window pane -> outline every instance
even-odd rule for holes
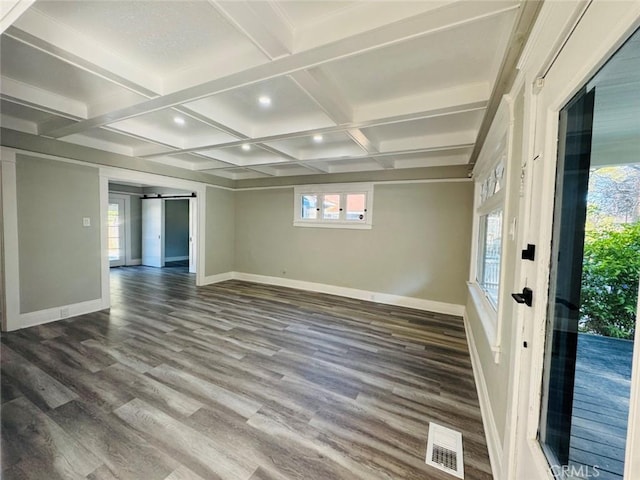
[[[318,215],[318,202],[317,195],[301,195],[301,219],[317,219]]]
[[[117,204],[109,204],[108,209],[108,225],[116,225],[118,224],[119,216],[119,205]]]
[[[503,186],[504,166],[502,161],[500,161],[497,166],[496,166],[494,171],[496,182],[494,190],[496,194],[498,192],[501,190]]]
[[[108,208],[108,214],[107,218],[108,222],[108,229],[107,233],[108,239],[108,255],[110,261],[115,261],[121,259],[120,222],[120,205],[117,203],[109,203]]]
[[[338,220],[340,217],[340,194],[324,194],[323,211],[323,218],[330,220]]]
[[[354,194],[346,194],[346,220],[353,221],[364,221],[365,217],[366,199],[366,194],[362,193],[358,193]]]
[[[480,239],[481,243],[480,248],[481,255],[478,276],[479,283],[485,291],[489,299],[494,306],[497,306],[499,285],[501,250],[502,218],[502,210],[500,209],[481,217],[481,235]]]

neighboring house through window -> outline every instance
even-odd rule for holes
[[[335,184],[296,186],[294,194],[294,226],[311,227],[348,228],[370,229],[372,224],[373,185],[369,183],[356,183],[354,184]]]

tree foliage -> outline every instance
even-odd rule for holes
[[[592,170],[589,179],[588,204],[594,209],[589,212],[587,228],[606,228],[614,224],[634,223],[640,221],[640,164],[601,167]]]
[[[640,222],[636,223],[623,225],[615,229],[587,231],[585,239],[581,297],[581,326],[583,330],[597,334],[633,340],[635,331],[637,299],[640,274]]]

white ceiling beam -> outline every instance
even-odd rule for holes
[[[37,136],[38,130],[37,124],[34,122],[14,117],[9,116],[0,111],[0,123],[4,129],[5,128],[33,134]]]
[[[133,156],[133,147],[128,146],[102,139],[89,136],[85,134],[77,134],[70,138],[66,138],[64,141],[84,146],[128,156]]]
[[[393,117],[387,117],[352,123],[343,125],[321,128],[268,136],[258,137],[251,139],[250,143],[268,143],[317,134],[329,134],[339,132],[343,132],[350,129],[362,129],[366,128],[438,117],[442,116],[453,115],[472,111],[483,110],[486,104],[484,101],[469,103],[453,103],[443,108],[438,108],[401,115]],[[228,142],[220,144],[213,144],[179,150],[175,153],[181,152],[190,153],[188,152],[201,151],[217,148],[236,147],[248,142],[244,140],[237,140],[239,141]],[[142,156],[152,158],[153,154]]]
[[[365,151],[369,154],[374,154],[379,153],[379,146],[376,144],[368,137],[364,133],[361,129],[354,128],[346,131],[347,135]],[[386,169],[391,169],[395,167],[393,160],[383,157],[372,157],[380,166]]]
[[[236,130],[231,128],[226,125],[215,121],[210,118],[195,111],[193,109],[182,106],[177,106],[173,109],[178,112],[194,119],[200,122],[215,128],[223,132],[236,137],[242,140],[249,139],[246,135]]]
[[[470,158],[469,164],[473,167],[479,155],[504,94],[509,92],[517,76],[519,59],[523,52],[541,9],[543,1],[523,1],[508,41],[508,46],[500,64],[487,107],[486,112],[476,138],[474,149]]]
[[[326,14],[312,20],[295,31],[294,44],[295,51],[304,50],[345,38],[367,30],[373,29],[385,24],[402,21],[406,18],[444,7],[459,0],[429,0],[427,1],[412,1],[402,2],[394,1],[386,2],[370,1],[348,2],[346,7],[334,10]]]
[[[316,173],[329,173],[329,168],[327,164],[326,163],[322,164],[316,163],[311,161],[307,162],[303,162],[301,161],[296,164]]]
[[[238,166],[232,163],[223,161],[224,160],[215,159],[200,154],[194,153],[192,155],[201,159],[207,161],[211,162],[209,165],[215,165],[213,162],[220,163],[224,164],[229,167],[234,166]],[[194,170],[200,170],[203,169],[199,167],[200,163],[193,163],[191,169]]]
[[[275,176],[278,174],[275,170],[275,164],[273,168],[268,166],[266,167],[265,167],[261,165],[259,166],[244,166],[245,169],[259,173],[269,176]]]
[[[338,125],[351,123],[353,120],[353,112],[351,106],[337,86],[317,67],[292,73],[290,77],[327,115],[333,121]]]
[[[380,153],[399,153],[427,149],[435,150],[445,148],[454,145],[473,145],[475,142],[476,130],[468,131],[460,131],[434,135],[428,135],[416,137],[400,138],[380,142]]]
[[[484,108],[489,100],[491,89],[487,82],[460,85],[436,90],[431,90],[424,93],[359,105],[353,109],[353,122],[366,122],[377,119],[389,117],[396,117],[404,115],[411,115],[417,112],[451,108],[458,109],[460,105],[476,106]]]
[[[38,123],[37,128],[39,135],[43,131],[50,130],[56,128],[60,128],[63,126],[68,125],[70,120],[64,117],[57,117],[57,116],[48,120]]]
[[[203,160],[206,160],[207,163],[200,162],[191,164],[191,169],[195,171],[202,171],[218,169],[238,168],[240,165],[210,157],[202,155],[196,155]]]
[[[455,151],[469,150],[469,153],[473,147],[473,143],[460,144],[419,148],[394,152],[384,152],[358,157],[350,157],[338,158],[334,157],[313,159],[294,162],[301,165],[309,165],[315,168],[322,169],[319,165],[338,161],[361,160],[373,160],[377,162],[380,159],[399,157],[410,155],[429,154],[440,152],[445,153]],[[260,167],[275,166],[283,164],[283,162],[267,162],[258,164]],[[230,167],[207,168],[203,167],[195,170],[208,170],[225,169]],[[253,168],[249,163],[245,165],[237,165],[237,167],[248,168]],[[330,172],[330,166],[327,170],[324,173]]]
[[[348,124],[353,122],[353,112],[351,106],[335,83],[319,68],[312,68],[312,69],[295,72],[290,76],[296,83],[327,115],[333,121],[338,125]],[[364,151],[368,153],[377,153],[379,148],[358,128],[350,128],[344,132]],[[384,168],[393,168],[393,163],[383,159],[378,163]]]
[[[36,0],[0,0],[0,33],[2,33],[24,13]]]
[[[361,129],[353,128],[346,131],[346,132],[351,139],[359,145],[362,149],[368,153],[375,153],[379,152],[378,146],[368,137],[363,133]]]
[[[226,1],[209,0],[216,10],[242,33],[271,60],[290,54],[293,41],[293,34],[289,27],[268,2]]]
[[[88,113],[90,117],[107,113],[118,108],[123,108],[130,105],[138,103],[143,100],[150,97],[128,90],[119,89],[118,91],[110,95],[101,95],[99,99],[87,105]]]
[[[257,144],[258,147],[275,155],[277,155],[288,160],[290,160],[297,161],[298,159],[275,148],[264,144]]]
[[[162,93],[162,85],[161,78],[131,62],[126,61],[121,57],[106,49],[89,37],[69,28],[32,8],[24,14],[5,32],[15,39],[39,49],[69,63],[120,85],[130,90],[148,97],[152,97]]]
[[[78,120],[87,118],[88,111],[86,105],[79,101],[53,93],[43,89],[26,84],[4,76],[0,76],[0,95],[5,99],[45,112]]]
[[[163,109],[276,77],[289,74],[369,51],[467,24],[518,8],[517,4],[506,4],[499,2],[468,2],[464,8],[444,7],[358,34],[338,42],[331,43],[276,59],[268,63],[255,66],[242,71],[204,82],[200,84],[134,105],[88,119],[71,126],[48,132],[50,136],[61,137],[121,120]]]
[[[369,172],[378,170],[379,171],[381,167],[376,169],[375,166],[370,163],[366,164],[362,162],[358,163],[342,162],[333,162],[330,166],[330,173],[338,174],[339,173],[346,173],[367,171]]]

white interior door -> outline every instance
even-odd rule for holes
[[[164,200],[160,198],[142,199],[142,265],[156,267],[164,267],[164,225],[165,221],[164,208]]]
[[[125,227],[126,223],[125,212],[125,200],[122,198],[118,198],[110,196],[109,198],[107,219],[108,223],[108,246],[109,262],[111,267],[121,266],[125,265],[126,255],[126,236]]]
[[[189,201],[189,273],[196,273],[196,269],[197,261],[196,257],[197,247],[197,198],[190,198]]]

